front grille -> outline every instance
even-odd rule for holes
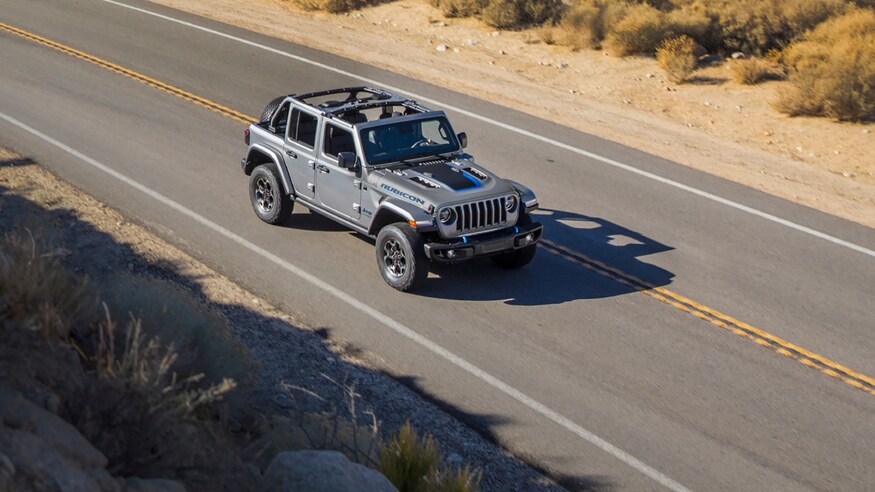
[[[507,225],[508,221],[508,213],[505,207],[505,197],[502,197],[457,205],[453,208],[456,214],[455,231],[461,235],[485,231],[502,227]]]

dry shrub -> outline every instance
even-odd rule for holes
[[[727,51],[741,51],[747,53],[760,55],[773,48],[782,48],[818,24],[831,17],[842,13],[847,6],[847,2],[842,0],[737,0],[730,2],[722,0],[705,0],[706,11],[714,21],[713,37],[707,41],[715,48]]]
[[[702,44],[707,38],[708,33],[711,27],[711,19],[702,5],[698,3],[686,5],[666,13],[666,27],[670,32],[672,36],[678,36],[685,35]]]
[[[53,248],[40,239],[28,233],[6,234],[0,243],[0,323],[14,322],[19,323],[49,340],[66,341],[72,329],[93,314],[96,303],[85,295],[86,282],[69,274],[59,261],[59,257],[66,253],[62,248]]]
[[[461,18],[478,15],[488,2],[487,0],[433,0],[435,6],[439,8],[445,16],[450,18],[457,17]]]
[[[794,89],[784,94],[776,103],[778,109],[791,115],[803,115],[826,116],[842,120],[858,121],[875,119],[875,11],[868,9],[858,9],[821,24],[802,40],[793,44],[785,51],[784,59],[791,71],[790,81]]]
[[[472,473],[468,467],[453,470],[448,467],[440,467],[441,457],[438,447],[430,435],[419,436],[408,421],[401,428],[398,433],[391,436],[390,442],[383,447],[380,457],[380,471],[402,492],[442,491],[473,492],[478,490],[481,475],[479,471]]]
[[[772,63],[763,59],[753,57],[751,58],[731,61],[729,65],[733,78],[737,83],[747,85],[755,85],[767,80],[780,78],[780,70]]]
[[[628,8],[621,20],[608,28],[608,33],[605,44],[606,49],[613,54],[618,56],[637,55],[652,56],[661,43],[670,36],[670,30],[664,13],[647,4],[639,4]]]
[[[595,48],[599,47],[601,42],[604,38],[603,21],[601,17],[601,11],[595,1],[580,2],[566,11],[558,25],[556,36],[560,44],[576,49]]]
[[[296,5],[306,10],[326,11],[330,13],[343,13],[362,8],[377,3],[376,1],[366,0],[290,0]]]
[[[487,5],[480,11],[480,19],[489,26],[502,29],[516,29],[541,24],[550,19],[558,18],[563,6],[561,0],[489,0]]]
[[[176,373],[177,353],[172,348],[146,336],[135,319],[121,327],[112,322],[107,312],[101,320],[96,302],[97,296],[85,280],[69,271],[58,258],[65,252],[28,234],[6,235],[0,243],[0,370],[3,380],[12,383],[26,395],[37,396],[56,395],[59,415],[71,423],[109,459],[109,470],[112,474],[175,477],[177,468],[192,467],[215,471],[210,475],[219,477],[223,472],[214,468],[220,463],[227,470],[238,472],[242,463],[222,441],[217,422],[200,419],[202,412],[212,412],[211,405],[234,387],[233,381],[225,380],[211,386],[202,386],[199,375]]]
[[[694,51],[696,47],[695,41],[686,35],[678,36],[664,41],[657,50],[656,55],[658,63],[667,73],[670,80],[676,83],[683,83],[695,69],[697,60]]]
[[[177,371],[193,374],[203,374],[205,383],[214,384],[227,377],[245,385],[249,383],[253,371],[247,353],[238,343],[230,325],[224,317],[212,310],[193,294],[168,281],[156,279],[147,279],[123,273],[100,280],[95,286],[99,290],[101,298],[113,313],[138,319],[144,332],[151,337],[158,337],[166,344],[173,344],[179,356],[175,364]]]
[[[599,48],[607,34],[608,26],[613,25],[624,13],[629,3],[625,1],[597,0],[580,0],[565,10],[557,26],[557,38],[559,43],[576,49],[593,48]]]
[[[92,348],[85,348],[96,377],[79,394],[80,407],[70,409],[72,420],[86,438],[107,456],[112,473],[128,476],[167,476],[182,468],[210,468],[219,461],[220,438],[211,428],[210,422],[198,419],[199,414],[236,386],[229,378],[207,388],[200,385],[201,375],[179,375],[173,370],[177,355],[173,347],[162,344],[159,339],[146,337],[138,321],[132,320],[120,328],[107,314],[99,328],[99,334]]]

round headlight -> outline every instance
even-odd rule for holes
[[[452,208],[447,207],[440,209],[438,216],[439,221],[444,224],[448,224],[452,222],[455,218],[455,214]]]
[[[513,195],[509,196],[505,199],[505,209],[508,211],[512,211],[516,208],[517,202],[516,196]]]

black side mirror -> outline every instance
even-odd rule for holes
[[[467,134],[465,132],[461,132],[457,134],[457,137],[460,143],[461,148],[466,148],[468,144]]]
[[[351,170],[356,168],[357,163],[357,158],[355,153],[349,152],[340,152],[338,155],[338,166],[342,168]]]

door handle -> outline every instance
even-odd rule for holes
[[[297,159],[296,158],[298,157],[296,153],[292,151],[286,151],[286,153],[289,157]]]
[[[318,165],[317,168],[318,169],[320,173],[329,173],[330,171],[328,167],[324,165]]]

